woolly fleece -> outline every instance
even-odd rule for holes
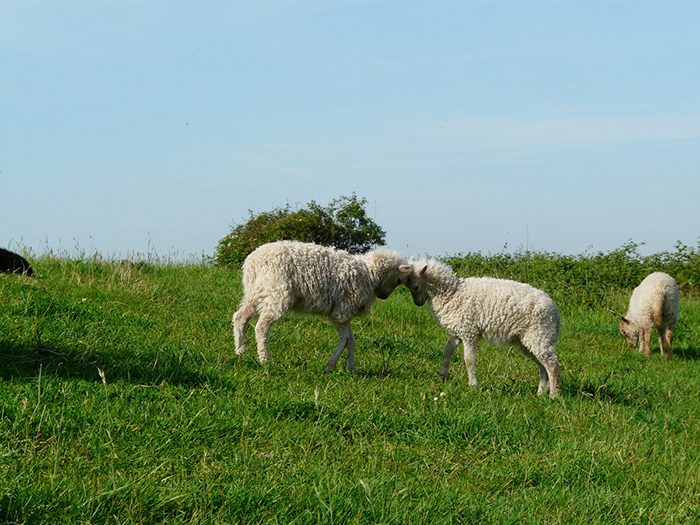
[[[354,339],[350,325],[352,318],[368,314],[376,297],[384,299],[400,284],[404,281],[410,270],[404,257],[398,252],[385,248],[380,248],[362,255],[352,255],[344,251],[309,243],[293,241],[280,241],[261,246],[247,257],[243,266],[244,298],[233,319],[237,354],[245,352],[245,329],[248,321],[256,315],[260,316],[255,329],[260,363],[269,361],[268,339],[270,327],[289,311],[305,314],[313,314],[327,317],[338,331],[339,337],[338,347],[327,363],[326,372],[333,369],[343,349],[348,349],[348,370],[354,371]]]
[[[468,369],[470,385],[478,387],[475,370],[475,359],[479,340],[483,339],[498,346],[511,346],[519,348],[523,354],[537,363],[540,373],[539,394],[550,390],[550,396],[555,397],[558,391],[560,370],[555,350],[560,331],[560,313],[554,301],[544,292],[529,285],[513,281],[483,277],[479,278],[457,278],[449,266],[437,260],[431,259],[413,264],[413,271],[407,283],[416,303],[420,305],[427,298],[428,306],[439,323],[452,337],[447,343],[441,375],[445,380],[449,374],[449,364],[453,351],[461,342],[464,346],[464,358]]]
[[[633,291],[627,313],[620,321],[620,331],[627,339],[629,345],[633,348],[639,346],[639,351],[650,357],[650,349],[652,330],[657,329],[659,343],[661,355],[671,359],[673,355],[672,348],[673,331],[679,319],[680,301],[679,291],[675,279],[666,273],[656,272],[647,276]]]

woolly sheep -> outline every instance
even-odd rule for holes
[[[633,292],[630,299],[629,308],[626,315],[621,317],[619,323],[620,331],[632,349],[639,345],[639,351],[650,357],[652,329],[657,329],[659,343],[661,355],[670,360],[673,356],[672,348],[673,330],[679,319],[679,308],[680,298],[678,288],[674,278],[663,272],[656,272],[647,276]]]
[[[351,327],[352,318],[368,314],[375,298],[386,299],[398,285],[403,283],[411,269],[404,257],[396,251],[380,248],[362,255],[352,255],[344,251],[309,243],[281,241],[263,245],[248,255],[243,266],[243,279],[244,297],[240,307],[233,317],[236,353],[240,355],[246,351],[245,334],[247,324],[255,315],[260,316],[255,328],[259,362],[263,364],[269,360],[269,330],[289,310],[299,313],[320,315],[328,318],[338,332],[339,343],[327,363],[325,372],[330,372],[335,366],[343,350],[348,348],[347,370],[355,371],[354,350],[355,342]]]
[[[479,340],[483,339],[495,345],[516,347],[527,357],[534,361],[539,369],[539,395],[549,391],[551,398],[557,397],[560,374],[560,367],[554,350],[560,331],[560,315],[557,306],[546,293],[529,285],[513,281],[490,278],[457,278],[450,267],[434,259],[412,263],[413,269],[406,283],[416,305],[421,306],[426,302],[438,322],[451,336],[445,348],[443,365],[439,375],[446,381],[449,374],[449,365],[453,352],[461,342],[464,347],[464,358],[471,386],[478,388],[475,369],[476,352]]]

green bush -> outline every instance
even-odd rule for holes
[[[616,289],[630,289],[635,287],[649,274],[656,271],[666,272],[677,280],[680,289],[685,292],[697,291],[700,287],[700,243],[697,248],[685,246],[679,241],[674,252],[665,252],[644,256],[639,253],[639,244],[630,241],[619,248],[609,251],[592,254],[566,255],[554,253],[520,250],[513,253],[482,254],[476,253],[459,254],[441,258],[461,276],[488,276],[525,282],[548,291],[570,296],[576,292],[579,301],[589,305],[602,304],[611,296],[610,291]]]
[[[230,234],[219,241],[215,256],[216,262],[221,265],[241,265],[249,253],[262,244],[280,240],[295,240],[329,246],[344,250],[354,254],[367,252],[374,247],[385,244],[385,231],[366,215],[365,206],[367,202],[366,198],[358,199],[353,192],[352,197],[341,196],[324,208],[312,200],[305,208],[294,210],[288,205],[257,214],[249,209],[250,217],[246,223],[235,225]]]

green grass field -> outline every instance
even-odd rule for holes
[[[537,368],[516,351],[482,345],[476,364],[482,390],[471,391],[458,348],[447,383],[437,377],[447,336],[425,308],[414,307],[407,290],[400,288],[387,301],[377,301],[371,315],[354,321],[358,374],[343,371],[344,357],[332,374],[321,373],[338,337],[324,319],[288,316],[272,328],[270,365],[261,368],[253,351],[236,357],[230,319],[241,297],[240,271],[200,264],[124,263],[42,256],[32,260],[37,278],[0,274],[0,522],[21,524],[280,523],[452,524],[571,523],[687,524],[700,522],[700,302],[692,289],[684,290],[673,361],[661,360],[655,340],[651,359],[627,347],[609,310],[625,311],[632,286],[597,285],[594,279],[581,288],[562,278],[564,270],[531,272],[536,285],[548,292],[561,308],[563,326],[557,351],[562,367],[562,393],[557,400],[537,396]]]

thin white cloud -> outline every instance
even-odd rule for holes
[[[629,142],[676,140],[695,140],[700,138],[700,116],[664,116],[581,118],[541,120],[509,119],[467,119],[431,124],[419,129],[413,129],[409,134],[414,136],[435,139],[468,139],[480,147],[499,149],[511,147],[530,147],[564,149],[577,149],[614,143]]]

